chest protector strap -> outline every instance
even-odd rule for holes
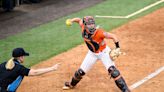
[[[90,51],[95,52],[99,49],[100,46],[99,45],[97,42],[93,41],[92,36],[92,35],[87,33],[85,29],[82,34],[82,36],[84,39],[86,44]]]

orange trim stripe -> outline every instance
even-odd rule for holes
[[[86,41],[91,41],[85,38],[83,39]]]
[[[93,49],[94,53],[96,51],[95,48],[91,42],[87,41],[88,45],[89,43]]]
[[[118,77],[114,78],[115,81],[122,77],[120,74]]]
[[[73,78],[78,81],[82,79],[78,79],[74,76]]]

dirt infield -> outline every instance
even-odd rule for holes
[[[128,54],[125,56],[120,56],[115,63],[120,70],[122,74],[126,80],[129,86],[142,79],[162,66],[164,66],[164,11],[164,7],[154,12],[141,18],[137,19],[122,26],[112,31],[113,33],[117,34],[120,40],[122,50]],[[58,71],[53,72],[39,76],[33,77],[26,77],[21,85],[18,90],[18,92],[120,92],[115,85],[113,80],[109,76],[102,63],[98,61],[82,80],[76,87],[75,89],[67,91],[63,91],[62,88],[64,82],[70,80],[71,77],[78,68],[83,60],[87,52],[87,47],[83,44],[68,51],[58,55],[46,61],[36,65],[32,67],[34,68],[46,67],[56,63],[62,63]],[[133,92],[164,92],[164,78],[164,72],[159,74],[159,75],[133,90]],[[113,47],[112,41],[107,41],[109,46]]]

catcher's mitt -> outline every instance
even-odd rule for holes
[[[109,52],[109,54],[110,56],[113,61],[117,59],[119,56],[119,55],[123,54],[124,55],[126,54],[122,52],[121,53],[120,48],[116,48],[112,50]]]

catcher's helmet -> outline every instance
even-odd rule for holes
[[[83,23],[85,26],[86,31],[91,34],[95,34],[94,33],[96,29],[94,18],[91,16],[85,16],[83,19]]]

